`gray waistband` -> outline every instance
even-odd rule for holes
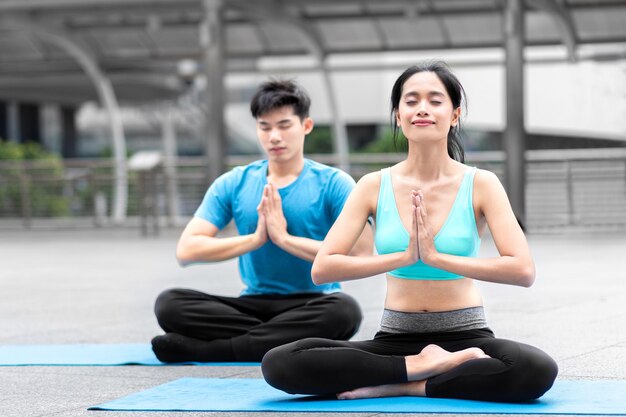
[[[442,312],[403,312],[385,309],[382,316],[381,323],[381,331],[391,333],[426,333],[439,332],[462,331],[483,328],[487,327],[483,306],[455,310]]]

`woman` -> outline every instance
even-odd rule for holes
[[[529,287],[535,278],[534,264],[524,235],[515,217],[503,187],[493,173],[463,165],[464,154],[458,139],[459,123],[464,95],[463,87],[444,63],[435,62],[409,68],[395,81],[391,97],[394,136],[401,129],[408,143],[408,158],[390,168],[364,176],[358,183],[320,249],[313,265],[313,278],[316,283],[351,280],[387,272],[387,292],[380,330],[372,340],[353,342],[310,338],[275,348],[266,354],[261,365],[264,376],[270,385],[290,393],[334,395],[341,399],[405,395],[515,402],[539,398],[552,386],[557,374],[557,365],[547,354],[532,346],[496,338],[486,323],[480,294],[474,284],[475,280]],[[363,257],[350,256],[349,252],[370,216],[376,219],[375,243],[379,255]],[[488,226],[499,253],[495,258],[476,258],[482,235]]]

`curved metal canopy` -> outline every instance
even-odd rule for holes
[[[95,91],[77,63],[62,49],[41,41],[27,31],[15,30],[3,23],[17,17],[45,28],[61,30],[91,53],[113,83],[121,101],[152,100],[177,95],[182,86],[176,75],[178,61],[185,59],[202,60],[203,53],[199,33],[204,17],[203,0],[0,0],[0,96],[44,99],[78,103],[95,97]],[[478,48],[502,48],[505,0],[418,0],[414,1],[288,0],[223,0],[225,71],[257,71],[259,58],[293,55],[316,55],[325,57],[335,54],[368,53]],[[626,2],[615,0],[526,0],[524,4],[526,45],[566,45],[570,60],[576,59],[579,45],[618,44],[617,52],[595,57],[599,59],[616,59],[626,57]]]
[[[197,0],[0,0],[0,99],[6,99],[79,103],[96,98],[96,91],[68,50],[41,37],[41,33],[63,33],[67,42],[88,53],[107,78],[120,101],[150,101],[178,96],[185,87],[185,80],[176,75],[181,60],[194,60],[208,77],[213,98],[208,103],[207,142],[213,146],[213,152],[207,152],[210,180],[223,170],[224,139],[222,110],[223,74],[234,71],[258,71],[261,58],[299,55],[312,56],[325,76],[327,87],[330,91],[328,56],[349,54],[496,48],[506,51],[507,93],[507,174],[514,210],[523,221],[524,205],[523,74],[524,46],[565,45],[565,59],[626,59],[626,1],[620,0],[391,0],[384,1],[366,0]],[[345,128],[335,114],[334,131],[339,139],[335,147],[341,161],[348,161]],[[613,45],[611,51],[588,48],[584,54],[581,46]],[[16,30],[12,18],[29,23]],[[123,218],[124,208],[120,202],[119,219]],[[116,200],[125,201],[122,191]],[[118,176],[124,172],[121,161]],[[36,33],[28,27],[38,27]]]

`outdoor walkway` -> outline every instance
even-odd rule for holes
[[[235,261],[182,268],[175,261],[174,252],[179,230],[166,230],[159,237],[142,239],[137,230],[108,230],[44,231],[0,231],[0,344],[105,343],[146,343],[160,331],[153,317],[152,304],[159,291],[172,286],[185,286],[225,295],[236,295],[240,289]],[[626,237],[622,234],[605,232],[597,234],[571,233],[565,235],[549,234],[528,236],[537,266],[537,283],[529,289],[481,283],[490,325],[498,336],[536,345],[551,354],[559,362],[561,379],[626,379]],[[0,416],[119,416],[123,413],[87,411],[88,407],[185,376],[208,377],[257,378],[261,376],[259,368],[243,367],[157,367],[126,366],[122,367],[0,367]],[[355,339],[372,337],[377,328],[383,301],[385,285],[382,276],[343,284],[345,290],[359,299],[365,313],[365,322]],[[485,239],[481,256],[491,256],[496,252],[491,241]],[[145,412],[122,415],[159,417],[172,414]],[[240,416],[277,416],[277,413],[228,413]],[[222,415],[227,413],[194,413],[193,416]],[[375,414],[348,414],[353,417]],[[311,417],[329,414],[306,414]]]

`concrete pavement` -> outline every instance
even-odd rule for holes
[[[141,238],[137,229],[23,231],[18,229],[0,231],[0,344],[105,343],[146,343],[160,331],[153,317],[152,304],[158,293],[167,287],[184,286],[225,295],[236,295],[240,289],[235,261],[180,268],[174,258],[174,249],[180,230],[166,229],[159,237]],[[489,323],[498,336],[536,345],[551,354],[559,362],[561,379],[626,379],[626,238],[623,233],[597,232],[530,234],[529,239],[537,266],[537,283],[529,289],[481,283]],[[132,366],[110,367],[0,367],[0,415],[4,417],[21,416],[117,416],[121,413],[86,411],[88,407],[185,376],[246,378],[261,377],[259,369],[248,367],[150,367]],[[384,277],[379,277],[345,283],[343,288],[358,299],[365,313],[364,324],[355,339],[370,338],[377,329],[382,309],[385,286]],[[197,415],[277,416],[279,413],[193,413]],[[484,239],[481,257],[496,254],[492,241]],[[180,413],[126,412],[125,416],[165,416]],[[373,414],[350,414],[350,416],[369,416]],[[330,415],[311,413],[310,417]]]

